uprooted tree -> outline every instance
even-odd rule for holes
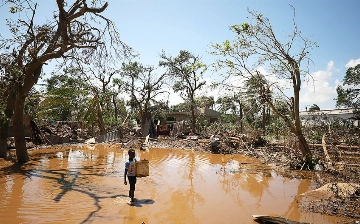
[[[311,164],[312,155],[307,142],[303,134],[301,124],[299,113],[299,105],[301,82],[301,78],[308,73],[308,67],[303,68],[303,62],[307,64],[312,61],[309,57],[309,51],[317,44],[302,36],[295,22],[295,9],[293,9],[294,15],[293,20],[294,28],[290,35],[286,36],[289,38],[287,42],[281,42],[277,36],[268,18],[257,12],[249,10],[250,18],[250,22],[232,26],[230,28],[236,35],[236,39],[231,42],[227,40],[221,44],[213,44],[213,55],[222,56],[215,64],[218,70],[227,69],[227,77],[237,77],[245,80],[252,80],[255,84],[257,94],[261,101],[266,102],[273,112],[283,119],[285,123],[296,136],[299,142],[299,148],[306,162]],[[276,100],[269,91],[273,91],[277,90],[277,93],[287,100],[289,111],[284,113],[277,108],[275,104]],[[289,97],[283,93],[284,88],[279,84],[285,82],[292,85],[292,96]],[[266,81],[261,79],[266,77]]]
[[[6,151],[7,147],[6,142],[8,125],[12,116],[13,118],[14,134],[17,160],[22,163],[30,159],[26,147],[23,126],[24,103],[27,96],[32,87],[37,83],[43,68],[50,60],[60,58],[64,61],[71,60],[78,60],[88,64],[97,57],[112,54],[116,57],[121,57],[125,55],[128,49],[126,45],[120,41],[119,35],[113,23],[101,14],[108,7],[108,3],[103,3],[99,1],[76,0],[72,4],[65,0],[55,0],[56,8],[52,15],[51,20],[46,20],[44,15],[37,10],[39,4],[31,0],[13,1],[8,0],[3,2],[3,7],[8,6],[10,10],[7,22],[10,33],[10,38],[0,37],[0,50],[2,61],[1,77],[2,99],[1,103],[2,117],[0,143],[0,156],[6,156]],[[14,20],[10,18],[12,14],[17,14]],[[111,46],[105,44],[109,38]],[[37,21],[45,21],[41,24],[36,24]]]

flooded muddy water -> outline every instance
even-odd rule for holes
[[[147,151],[136,150],[136,158],[150,160],[150,176],[137,179],[135,195],[137,203],[130,205],[128,195],[129,185],[123,184],[124,164],[128,157],[127,151],[116,145],[98,144],[93,146],[79,145],[30,150],[32,161],[24,164],[17,164],[0,158],[0,223],[128,223],[138,224],[143,223],[220,223],[255,223],[251,215],[268,215],[281,216],[296,221],[316,223],[341,223],[344,219],[337,217],[305,212],[299,209],[297,195],[312,189],[312,182],[308,179],[288,178],[258,160],[237,155],[221,155],[207,154],[186,150],[164,149],[151,149]]]

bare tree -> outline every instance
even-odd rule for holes
[[[302,33],[299,31],[295,22],[295,10],[293,7],[294,15],[293,20],[294,28],[292,32],[288,37],[288,41],[284,43],[280,42],[268,18],[257,12],[249,10],[250,18],[250,23],[244,23],[240,25],[235,25],[230,28],[236,35],[236,39],[231,42],[227,40],[221,44],[214,44],[212,54],[224,57],[218,60],[216,64],[218,70],[226,68],[230,77],[240,77],[246,79],[260,80],[261,77],[266,77],[267,82],[257,82],[257,91],[262,101],[267,103],[275,113],[283,119],[288,127],[298,138],[301,152],[307,162],[311,162],[312,155],[307,142],[302,132],[301,123],[299,115],[299,96],[301,85],[301,77],[308,74],[308,67],[302,70],[303,62],[308,63],[312,61],[309,57],[309,50],[313,48],[317,44],[302,36]],[[283,93],[283,87],[279,85],[280,79],[292,85],[293,96],[288,98],[289,109],[291,112],[292,116],[285,115],[275,107],[271,95],[267,94],[268,90],[273,90],[277,89],[279,93]],[[269,74],[264,73],[261,67],[266,69]],[[275,77],[275,80],[270,78],[270,76]]]
[[[52,59],[61,58],[65,61],[72,60],[80,60],[85,63],[89,63],[97,57],[102,57],[105,55],[112,54],[116,57],[121,57],[126,55],[128,48],[121,40],[113,22],[101,15],[109,5],[100,1],[75,0],[71,5],[68,1],[62,0],[55,0],[57,8],[53,15],[53,18],[39,25],[35,24],[35,17],[42,15],[37,11],[38,3],[30,0],[3,1],[3,6],[9,6],[11,13],[19,13],[18,19],[14,20],[8,20],[8,24],[12,37],[8,39],[1,37],[0,42],[0,53],[10,58],[10,62],[5,68],[6,85],[10,90],[6,95],[2,103],[7,108],[11,107],[8,102],[14,106],[10,109],[12,113],[6,113],[10,116],[13,113],[15,145],[16,149],[17,160],[21,162],[28,161],[29,157],[26,147],[23,126],[23,121],[24,103],[28,93],[32,87],[36,84],[40,76],[43,66]],[[0,151],[2,152],[7,149],[1,144]],[[2,126],[2,133],[4,129],[6,126]]]

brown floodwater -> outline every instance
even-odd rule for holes
[[[128,195],[129,184],[125,186],[123,182],[124,164],[128,156],[127,151],[114,144],[98,144],[93,146],[89,145],[64,146],[30,150],[32,161],[24,164],[17,164],[0,158],[0,223],[102,223],[152,223],[215,223],[255,223],[251,215],[268,215],[281,216],[296,221],[316,223],[342,223],[345,219],[338,217],[306,212],[300,209],[298,195],[314,188],[311,179],[289,178],[270,166],[265,165],[256,159],[246,157],[239,155],[220,155],[208,154],[186,150],[164,149],[151,149],[147,151],[136,150],[136,158],[150,160],[150,176],[138,179],[135,192],[136,204],[130,205]]]

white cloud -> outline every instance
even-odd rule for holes
[[[315,104],[319,105],[321,109],[333,109],[335,103],[333,100],[336,96],[336,86],[332,86],[330,82],[333,78],[333,72],[338,70],[334,65],[334,61],[329,61],[327,65],[327,70],[320,70],[312,73],[306,77],[306,81],[303,83],[300,95],[300,103],[304,105],[310,105]],[[320,105],[326,105],[324,106],[330,108],[324,108]]]
[[[335,68],[334,65],[334,61],[330,60],[327,64],[327,70],[333,70]]]
[[[341,80],[337,79],[334,81],[335,87],[336,89],[337,87],[338,86],[343,84],[343,82]]]
[[[270,82],[268,83],[276,84],[275,86],[283,91],[287,89],[291,88],[292,84],[290,83],[288,79],[279,79],[279,76],[271,73],[267,72],[265,68],[260,66],[258,69],[258,70],[261,74],[265,76],[265,78]]]
[[[327,66],[325,70],[316,71],[307,76],[305,80],[302,84],[300,95],[300,109],[304,111],[306,106],[308,107],[313,104],[317,104],[321,109],[334,109],[336,103],[334,99],[337,97],[336,88],[342,82],[334,77],[334,73],[339,72],[339,69],[335,67],[335,63],[332,60],[327,63]],[[198,92],[197,96],[203,95],[210,96],[214,96],[215,101],[221,95],[229,94],[230,88],[221,87],[214,90],[210,88],[211,80],[215,79],[210,77],[205,79],[207,84],[203,90]],[[265,75],[267,79],[271,82],[276,81],[277,85],[282,87],[289,88],[290,83],[285,80],[280,80],[266,71],[266,69],[262,67],[257,68],[261,73]],[[229,82],[232,85],[236,87],[243,87],[244,81],[244,77],[236,76],[230,79]],[[169,97],[170,104],[173,105],[183,102],[183,101],[179,95],[169,90],[171,93]],[[290,90],[286,90],[285,94],[293,95],[290,87]],[[356,64],[356,60],[351,60],[347,65],[352,61]],[[360,59],[357,60],[360,62]]]
[[[168,102],[169,100],[169,104],[170,106],[179,104],[184,102],[184,101],[180,96],[179,94],[174,92],[171,87],[167,90],[170,94],[169,95]]]
[[[219,96],[231,95],[233,91],[237,92],[242,89],[244,90],[245,81],[250,78],[250,74],[247,74],[247,72],[243,70],[241,74],[242,75],[233,76],[231,77],[227,80],[225,85],[222,85],[218,88],[214,90],[207,87],[203,88],[208,90],[206,91],[208,92],[204,92],[200,93],[209,96],[214,96],[215,101]],[[256,69],[263,75],[264,75],[269,82],[270,83],[276,84],[275,86],[283,90],[291,87],[291,82],[290,84],[288,80],[283,79],[279,79],[276,75],[269,73],[264,67],[260,66]],[[210,78],[206,80],[208,85],[211,83],[211,78]],[[275,92],[278,89],[274,89]]]
[[[347,68],[354,67],[359,64],[360,64],[360,58],[356,59],[352,59],[345,65]]]

